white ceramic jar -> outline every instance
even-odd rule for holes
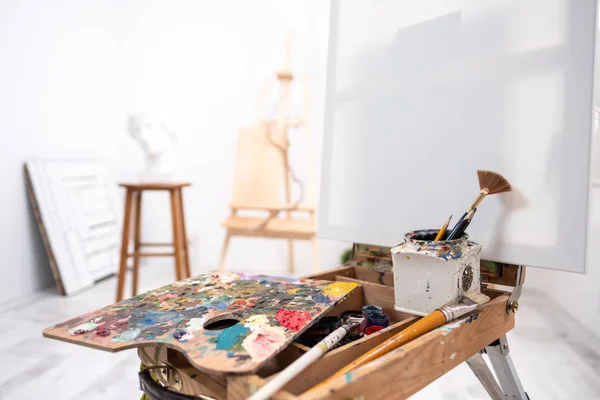
[[[424,316],[445,304],[456,299],[465,291],[480,291],[480,259],[481,245],[468,240],[466,232],[461,238],[447,241],[433,241],[439,230],[419,230],[405,234],[405,242],[391,249],[393,263],[395,294],[395,306],[396,310]]]

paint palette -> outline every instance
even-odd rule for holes
[[[197,276],[162,287],[50,327],[43,331],[45,337],[56,339],[112,352],[133,348],[163,344],[184,354],[194,368],[209,373],[251,373],[283,349],[310,326],[358,287],[357,283],[250,275],[221,271]]]

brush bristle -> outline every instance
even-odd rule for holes
[[[512,191],[512,188],[509,182],[501,175],[497,173],[491,171],[481,170],[477,171],[480,189],[486,188],[489,192],[488,194],[494,194]]]
[[[482,293],[478,292],[470,291],[469,292],[465,292],[464,291],[463,296],[476,303],[479,305],[481,305],[485,304],[490,301],[490,298],[486,295]]]

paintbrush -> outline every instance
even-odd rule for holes
[[[460,221],[457,223],[449,234],[446,240],[451,240],[460,238],[470,223],[477,209],[476,208],[471,210],[464,214]]]
[[[501,175],[493,171],[479,170],[477,172],[480,189],[480,192],[475,200],[459,220],[454,227],[446,240],[451,240],[461,237],[457,235],[459,228],[464,222],[470,211],[477,208],[486,196],[496,194],[512,191],[512,188],[509,182]]]
[[[462,237],[467,228],[471,222],[478,208],[474,208],[469,212],[464,220],[460,226],[454,237],[458,238]]]
[[[268,399],[291,380],[300,374],[305,369],[333,347],[345,337],[347,333],[359,327],[365,323],[365,317],[358,317],[348,316],[345,321],[344,325],[332,332],[303,355],[291,364],[251,396],[248,400],[264,400]]]
[[[450,215],[450,216],[446,221],[439,231],[434,240],[434,241],[438,241],[442,238],[446,231],[453,216],[454,215]]]
[[[467,210],[467,212],[479,206],[479,205],[487,195],[497,194],[512,191],[512,188],[509,182],[501,175],[492,171],[478,170],[477,172],[480,189],[480,192],[478,196],[472,204]]]
[[[343,375],[363,365],[380,357],[401,346],[449,322],[467,314],[473,311],[490,300],[490,298],[484,294],[477,292],[465,292],[459,299],[452,302],[437,309],[371,350],[363,355],[332,375],[327,379],[310,389],[306,394],[310,393],[335,378]]]

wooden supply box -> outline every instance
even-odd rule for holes
[[[302,395],[309,389],[353,360],[407,327],[419,318],[394,309],[394,283],[389,248],[355,244],[351,258],[345,267],[311,275],[306,277],[334,281],[349,281],[358,283],[361,287],[328,314],[336,316],[347,310],[360,309],[367,304],[379,304],[390,318],[390,327],[330,351],[303,372],[275,395],[275,399],[332,399],[363,398],[367,399],[407,398],[504,335],[514,327],[514,313],[508,312],[509,306],[510,286],[516,286],[518,267],[482,261],[482,289],[492,300],[474,313],[445,325],[370,363],[352,372],[340,377],[309,395]],[[160,382],[174,391],[192,396],[201,394],[216,399],[245,399],[272,377],[303,354],[308,348],[294,342],[254,375],[222,376],[210,376],[193,369],[183,356],[177,351],[158,346],[138,349],[138,356]]]

